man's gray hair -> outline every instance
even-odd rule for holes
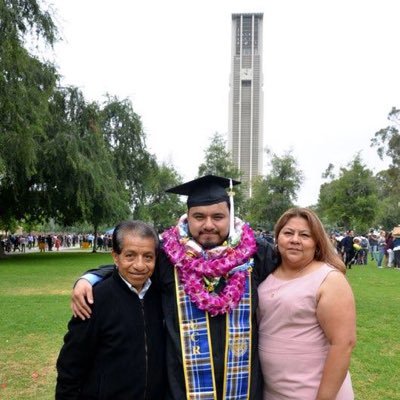
[[[158,251],[159,243],[159,238],[157,233],[155,229],[149,224],[142,221],[136,220],[127,220],[119,223],[115,228],[113,232],[112,239],[112,246],[113,250],[116,254],[120,254],[122,251],[122,247],[123,241],[126,235],[132,235],[137,236],[141,238],[151,238],[154,240],[156,252]]]

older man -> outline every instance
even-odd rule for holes
[[[94,287],[96,301],[92,309],[92,318],[83,321],[78,318],[71,319],[57,363],[58,371],[55,400],[66,400],[101,399],[116,400],[135,399],[162,400],[164,396],[160,389],[165,383],[164,348],[165,336],[160,294],[155,288],[150,279],[155,269],[158,244],[158,235],[152,227],[142,221],[122,221],[115,229],[113,235],[113,257],[112,276]]]
[[[258,302],[257,293],[258,284],[274,269],[273,252],[271,245],[256,242],[252,229],[238,218],[234,219],[232,201],[225,189],[239,182],[211,175],[207,175],[166,191],[188,196],[187,204],[188,208],[187,214],[183,215],[176,226],[164,232],[162,250],[159,254],[159,281],[167,332],[167,348],[166,353],[168,381],[166,400],[219,399],[262,399],[262,380],[259,367],[256,310]],[[74,288],[72,308],[75,314],[84,317],[89,317],[90,309],[86,303],[92,301],[91,285],[82,278]],[[94,275],[104,276],[108,268],[102,268],[85,277],[95,283]]]

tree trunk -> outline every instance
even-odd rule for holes
[[[97,241],[98,227],[96,224],[94,227],[94,241],[92,249],[92,253],[96,253],[97,251]]]

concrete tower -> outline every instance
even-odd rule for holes
[[[243,173],[242,180],[249,183],[249,194],[251,198],[251,182],[254,177],[262,174],[263,156],[263,86],[262,63],[263,13],[245,14],[232,14],[232,39],[229,107],[229,124],[228,147],[234,163]]]

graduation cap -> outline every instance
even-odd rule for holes
[[[166,190],[166,192],[188,196],[187,203],[188,208],[196,206],[202,206],[216,204],[225,201],[230,205],[230,235],[233,235],[234,231],[234,217],[233,186],[241,183],[235,180],[213,175],[207,175],[193,180]],[[229,188],[229,193],[224,189]]]
[[[229,203],[230,199],[228,194],[225,189],[230,188],[232,192],[232,186],[241,183],[238,181],[213,175],[207,175],[193,180],[166,190],[166,192],[188,196],[187,203],[188,208],[195,206],[199,206],[210,205],[226,201]]]

